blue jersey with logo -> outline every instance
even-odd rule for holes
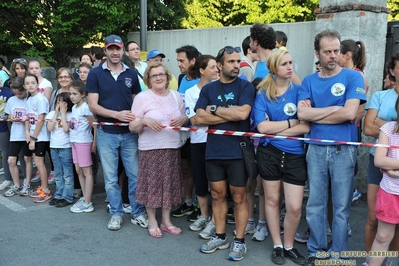
[[[257,94],[253,110],[255,126],[256,127],[262,122],[266,120],[273,121],[285,121],[289,119],[297,119],[297,110],[298,94],[300,87],[293,83],[283,96],[277,96],[277,102],[273,99],[267,100],[265,90],[261,90],[261,94]],[[304,146],[303,141],[272,138],[261,138],[259,144],[260,145],[267,146],[269,143],[282,151],[294,154],[304,154]],[[304,137],[302,135],[297,137]]]
[[[190,88],[199,83],[200,79],[199,78],[190,80],[187,80],[187,75],[185,75],[182,79],[180,84],[178,90],[179,93],[184,95],[186,90]]]
[[[215,159],[242,159],[242,152],[240,146],[238,137],[212,134],[208,134],[206,150],[206,160]],[[227,103],[231,107],[247,105],[253,106],[255,95],[255,89],[251,83],[237,77],[232,83],[220,83]],[[225,108],[224,104],[219,92],[218,86],[219,80],[205,85],[202,89],[194,110],[201,109],[205,110],[208,105],[215,105],[219,108]],[[250,132],[250,116],[246,120],[234,122],[229,122],[213,125],[209,125],[209,129],[231,130],[236,132],[238,123],[239,131]],[[249,142],[249,138],[245,137],[248,145]]]
[[[319,77],[318,72],[309,75],[305,77],[302,83],[299,95],[299,101],[307,99],[310,99],[311,106],[317,108],[323,108],[331,106],[344,106],[347,100],[354,99],[359,99],[361,104],[366,103],[366,97],[364,83],[362,75],[358,72],[350,69],[342,68],[338,74],[332,77],[324,78]],[[309,132],[308,137],[313,138],[330,140],[351,141],[357,141],[357,130],[356,123],[347,122],[339,123],[340,124],[327,124],[311,123],[310,134]],[[323,145],[331,145],[331,143],[323,143],[311,141],[308,141],[308,143]]]

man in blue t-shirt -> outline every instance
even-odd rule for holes
[[[225,249],[230,246],[226,234],[226,221],[227,209],[226,192],[230,190],[234,203],[235,213],[236,235],[227,258],[231,260],[242,260],[246,253],[246,247],[244,239],[245,230],[248,218],[248,204],[246,198],[246,192],[247,176],[242,155],[239,138],[235,136],[228,136],[212,134],[208,134],[206,146],[206,172],[211,188],[213,201],[212,206],[216,229],[216,235],[199,249],[204,253],[212,253],[217,249]],[[254,102],[255,90],[252,84],[242,79],[238,78],[240,61],[240,47],[227,46],[219,51],[217,58],[217,65],[220,72],[220,80],[205,85],[202,89],[195,108],[198,124],[209,125],[209,129],[250,131],[250,120],[249,116]],[[249,144],[249,138],[245,136],[245,141]]]
[[[127,123],[135,119],[135,117],[131,110],[134,96],[141,91],[139,82],[136,71],[121,63],[124,46],[121,37],[114,35],[106,36],[104,49],[107,59],[101,66],[94,68],[90,71],[87,79],[86,90],[90,109],[96,115],[98,122]],[[109,212],[111,216],[107,226],[109,230],[119,230],[121,227],[123,213],[121,192],[118,183],[118,160],[120,155],[123,162],[128,180],[128,193],[130,204],[132,208],[131,217],[131,222],[144,228],[148,227],[148,220],[144,206],[137,203],[135,199],[138,168],[138,138],[137,134],[130,133],[128,127],[115,125],[98,126],[97,137],[97,146],[104,174],[105,188],[110,206]]]
[[[348,225],[354,185],[354,170],[356,162],[356,146],[340,145],[310,140],[307,156],[309,187],[309,196],[306,209],[306,216],[310,230],[310,237],[307,243],[308,258],[307,265],[315,265],[317,259],[326,259],[319,253],[327,250],[336,254],[348,249]],[[311,122],[309,138],[336,140],[348,142],[357,140],[356,116],[359,105],[365,103],[366,97],[363,79],[359,72],[338,66],[338,57],[340,53],[340,34],[333,30],[327,30],[315,35],[315,55],[320,61],[321,71],[309,75],[303,80],[298,100],[298,119]],[[332,244],[329,250],[327,244],[327,205],[329,192],[331,194],[333,210],[332,233]]]

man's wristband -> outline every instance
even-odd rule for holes
[[[30,136],[30,139],[34,141],[37,141],[38,139],[36,137],[32,136]]]
[[[291,125],[289,119],[287,119],[288,124],[288,128],[291,128]]]

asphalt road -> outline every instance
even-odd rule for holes
[[[96,210],[92,213],[74,214],[69,211],[69,207],[61,208],[56,208],[45,203],[33,203],[32,199],[18,196],[7,198],[0,195],[0,266],[55,265],[59,266],[82,265],[107,265],[111,266],[126,265],[227,265],[235,264],[244,265],[273,265],[270,259],[272,248],[271,236],[268,236],[264,242],[253,242],[247,234],[246,240],[248,251],[246,256],[241,262],[230,262],[225,258],[229,250],[218,250],[212,254],[200,254],[199,247],[206,241],[199,238],[197,232],[193,232],[188,229],[190,223],[184,218],[172,218],[172,222],[184,230],[181,236],[172,236],[165,233],[162,239],[155,239],[150,237],[147,230],[131,224],[129,215],[125,214],[122,228],[118,231],[109,231],[106,226],[110,216],[106,211],[104,184],[100,177],[94,190],[93,204]],[[364,200],[360,200],[352,204],[352,211],[350,220],[353,236],[349,238],[349,250],[356,251],[364,251],[363,230],[366,219],[367,208]],[[234,225],[227,225],[228,239],[233,240]],[[306,244],[294,244],[302,254],[306,255]],[[304,230],[306,223],[303,210],[303,217],[301,221],[300,230]],[[362,265],[364,258],[356,258],[356,265]],[[296,265],[287,259],[285,265]],[[54,190],[54,184],[49,187]],[[0,176],[0,183],[4,178]],[[392,265],[398,264],[396,260]]]

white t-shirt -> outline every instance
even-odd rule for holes
[[[93,142],[93,136],[91,132],[92,126],[88,124],[89,120],[85,116],[93,116],[93,113],[89,109],[88,104],[84,102],[78,109],[76,103],[72,108],[72,116],[70,122],[70,141],[77,143],[88,143]]]
[[[49,88],[47,87],[51,88],[51,90],[53,89],[52,84],[50,81],[45,78],[44,77],[42,81],[39,85],[38,93],[39,91],[42,94],[44,94],[44,88]]]
[[[60,113],[59,112],[58,117],[59,121],[55,122],[47,122],[50,123],[54,123],[56,124],[54,128],[50,133],[50,148],[69,148],[71,147],[70,136],[69,132],[64,132],[62,122],[60,121],[62,117]],[[46,116],[45,120],[52,120],[54,116],[55,112],[56,111],[52,111]],[[70,121],[72,117],[72,113],[67,111],[66,116],[67,121]]]
[[[196,115],[194,109],[199,97],[199,95],[201,90],[199,89],[197,85],[194,85],[194,86],[186,90],[185,94],[185,98],[186,114],[188,118],[190,118]],[[207,133],[202,132],[208,129],[208,126],[199,126],[197,127],[201,130],[200,131],[194,132],[190,132],[190,137],[191,143],[205,143],[207,139]]]
[[[48,112],[49,108],[49,104],[47,99],[43,94],[39,93],[38,93],[34,96],[32,96],[28,97],[27,104],[27,116],[29,117],[30,131],[31,136],[35,131],[39,116],[39,115],[44,114],[45,116]],[[49,133],[46,126],[46,122],[44,122],[43,126],[42,126],[38,136],[37,135],[38,142],[45,141],[49,141]]]
[[[15,96],[13,96],[8,99],[6,106],[5,111],[6,114],[11,115],[17,119],[20,119],[25,120],[27,115],[26,109],[27,107],[27,98],[21,99]],[[25,129],[25,121],[21,122],[13,122],[11,126],[10,137],[10,141],[24,141],[26,140]]]

